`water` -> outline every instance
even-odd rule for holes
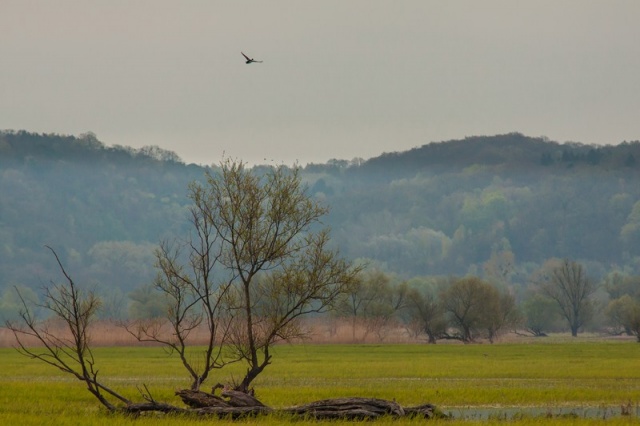
[[[481,420],[496,419],[501,419],[508,420],[520,418],[549,418],[568,417],[602,419],[607,419],[627,415],[633,417],[640,418],[640,405],[625,404],[624,406],[606,406],[558,407],[468,407],[442,408],[443,412],[455,419]]]

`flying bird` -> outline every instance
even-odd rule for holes
[[[251,58],[250,58],[242,52],[241,53],[244,57],[246,60],[246,64],[250,64],[255,62],[256,63],[262,63],[262,61],[257,61]]]

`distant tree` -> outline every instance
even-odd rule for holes
[[[507,247],[501,251],[494,250],[491,255],[490,259],[483,265],[485,279],[497,284],[500,288],[505,289],[511,284],[511,277],[515,269],[515,256],[506,243]]]
[[[168,306],[167,301],[163,294],[155,292],[152,284],[140,286],[128,293],[128,298],[130,302],[128,306],[128,317],[135,320],[138,319],[152,319],[163,318],[166,314]]]
[[[399,310],[405,305],[408,288],[406,283],[394,283],[389,275],[378,269],[372,269],[361,273],[354,283],[340,298],[336,306],[336,313],[350,319],[352,324],[352,340],[356,340],[356,331],[360,325],[364,330],[364,335],[360,337],[363,341],[371,333],[376,333],[379,339],[383,339],[385,330]]]
[[[620,231],[620,237],[627,251],[635,254],[640,246],[640,201],[637,201],[633,206],[631,211],[628,216],[626,222],[622,227]]]
[[[139,149],[138,153],[142,155],[147,156],[155,160],[161,161],[174,162],[178,163],[182,162],[181,158],[174,152],[169,150],[164,149],[154,145],[149,146],[145,146]]]
[[[526,330],[534,336],[538,337],[542,336],[546,336],[548,332],[552,330],[558,320],[557,305],[554,300],[539,293],[535,293],[521,304],[524,317],[523,325]]]
[[[637,337],[638,342],[640,342],[640,300],[632,298],[627,293],[619,298],[611,301],[609,303],[605,310],[605,313],[613,329],[616,334],[623,332],[630,336],[633,335]]]
[[[486,323],[485,327],[487,340],[488,339],[492,344],[496,338],[506,330],[514,328],[521,323],[522,317],[520,312],[517,307],[515,300],[515,296],[510,292],[506,290],[500,291],[496,290],[498,293],[498,310],[487,310],[485,318]]]
[[[444,310],[449,315],[452,326],[456,328],[458,338],[467,344],[481,337],[487,337],[491,342],[505,325],[509,324],[510,316],[515,305],[511,297],[504,296],[504,299],[495,287],[475,276],[456,279],[441,295]]]
[[[629,295],[633,298],[640,298],[640,276],[628,275],[618,272],[612,272],[605,277],[603,281],[603,287],[607,292],[610,299],[617,299],[625,295]]]
[[[24,300],[28,301],[33,304],[38,304],[38,296],[32,289],[23,285],[17,285],[12,288],[11,287],[5,288],[3,292],[0,295],[0,321],[4,322],[9,321],[15,321],[21,319],[21,312],[24,307]]]
[[[550,269],[543,276],[543,280],[541,284],[542,292],[555,301],[560,309],[562,315],[567,321],[573,337],[577,336],[579,330],[593,315],[593,305],[589,297],[595,292],[596,288],[592,281],[587,277],[582,266],[576,262],[565,259],[556,263],[552,266],[548,265]]]
[[[431,289],[423,287],[419,288],[412,287],[407,294],[407,308],[409,321],[417,325],[420,332],[426,334],[428,339],[428,343],[434,344],[446,334],[448,324],[445,315],[444,308],[436,292]]]

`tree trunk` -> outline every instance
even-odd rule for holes
[[[572,324],[571,327],[571,333],[572,337],[577,337],[579,328],[579,326],[575,324]]]

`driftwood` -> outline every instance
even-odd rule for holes
[[[132,404],[126,407],[126,413],[139,414],[146,411],[154,411],[166,413],[206,415],[214,415],[220,417],[229,417],[234,419],[272,413],[282,413],[301,417],[317,419],[338,419],[357,420],[376,419],[384,416],[393,417],[412,417],[416,416],[428,419],[443,416],[433,405],[428,404],[412,407],[403,407],[396,402],[382,399],[357,397],[328,399],[313,402],[308,404],[276,410],[267,407],[252,395],[237,391],[225,389],[222,393],[222,397],[199,390],[182,390],[175,392],[189,408],[182,408],[153,401],[141,404]]]

